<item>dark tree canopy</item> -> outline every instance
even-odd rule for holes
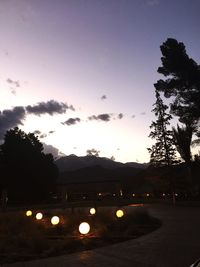
[[[39,141],[37,137],[32,133],[27,134],[16,127],[16,128],[9,130],[6,134],[4,139],[4,143],[0,146],[0,150],[1,154],[0,160],[3,172],[3,175],[1,179],[1,186],[8,190],[9,199],[20,200],[43,200],[47,198],[50,190],[51,191],[55,189],[55,182],[58,175],[58,170],[53,160],[53,156],[50,154],[43,154],[43,145]]]
[[[177,124],[177,129],[174,127],[172,127],[173,135],[175,144],[179,153],[181,157],[186,163],[190,163],[190,162],[192,158],[190,146],[191,148],[191,145],[193,129],[189,127],[181,127],[178,125]]]
[[[179,42],[175,39],[170,38],[161,45],[162,58],[161,56],[162,66],[158,68],[158,72],[168,78],[164,80],[162,79],[158,80],[156,84],[154,84],[155,88],[159,91],[164,92],[165,98],[174,97],[171,106],[171,113],[179,117],[179,121],[187,125],[195,125],[200,118],[200,66],[192,59],[187,55],[184,43]]]
[[[149,136],[153,139],[155,139],[155,144],[151,147],[153,148],[148,148],[148,150],[150,154],[150,161],[151,165],[158,167],[159,166],[169,166],[177,162],[175,158],[176,158],[175,153],[175,149],[173,145],[173,142],[172,131],[167,129],[172,116],[166,112],[168,108],[163,102],[161,96],[160,98],[160,94],[156,91],[156,101],[154,105],[155,106],[152,112],[154,112],[156,117],[157,117],[157,120],[151,124],[150,128],[152,129]]]

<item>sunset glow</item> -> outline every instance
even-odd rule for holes
[[[189,53],[195,60],[200,61],[199,48],[200,44],[199,29],[194,25],[199,25],[199,1],[176,0],[173,6],[167,1],[129,0],[125,1],[47,1],[21,0],[17,1],[7,0],[0,3],[0,29],[1,33],[0,54],[0,122],[1,128],[0,137],[1,141],[6,131],[13,127],[18,126],[27,132],[34,132],[45,145],[45,152],[52,152],[55,158],[63,154],[67,155],[74,154],[81,156],[86,155],[86,150],[94,148],[100,151],[100,156],[109,158],[114,157],[116,161],[127,162],[149,162],[149,156],[147,148],[153,144],[149,136],[149,126],[154,117],[151,111],[155,100],[153,84],[161,77],[156,71],[160,64],[161,53],[159,46],[169,37],[174,37],[185,43]]]

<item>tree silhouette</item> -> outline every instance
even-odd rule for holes
[[[4,143],[0,146],[1,156],[1,164],[4,168],[4,179],[1,180],[2,187],[6,188],[8,192],[9,199],[24,201],[36,201],[43,200],[47,198],[50,191],[55,189],[55,182],[58,175],[58,170],[56,166],[53,161],[53,156],[50,154],[43,154],[43,145],[39,141],[37,137],[32,133],[27,134],[21,130],[16,127],[16,128],[9,130],[6,134],[4,139]]]
[[[158,73],[160,73],[167,77],[165,80],[158,80],[154,85],[156,90],[164,92],[166,98],[173,97],[173,102],[171,105],[171,113],[179,117],[179,121],[183,123],[188,127],[196,128],[192,126],[196,126],[200,117],[200,66],[192,59],[187,55],[184,43],[179,42],[175,39],[170,38],[162,44],[160,48],[163,56],[161,58],[162,66],[158,68]]]
[[[171,115],[166,112],[168,108],[163,102],[162,98],[161,98],[159,93],[156,90],[156,101],[154,105],[156,107],[151,111],[154,112],[157,119],[156,121],[152,123],[150,127],[152,130],[149,135],[151,138],[156,140],[155,144],[151,147],[153,148],[148,148],[148,150],[150,154],[150,162],[152,166],[158,167],[165,166],[169,166],[177,162],[176,160],[175,149],[173,145],[173,141],[172,132],[171,130],[168,130],[168,126],[172,117]]]
[[[174,142],[179,153],[182,159],[185,161],[187,170],[187,179],[189,191],[189,194],[193,195],[193,185],[192,171],[191,158],[192,160],[191,148],[190,150],[192,139],[192,134],[194,131],[195,130],[191,127],[189,126],[183,127],[179,127],[181,126],[177,125],[177,129],[174,127],[172,127],[173,134],[174,138]]]
[[[177,124],[177,129],[174,127],[172,127],[174,142],[179,153],[181,157],[185,162],[189,164],[191,161],[192,157],[191,152],[191,148],[190,150],[191,145],[193,129],[189,127],[181,127],[178,125]]]
[[[87,156],[94,156],[99,157],[99,154],[101,152],[93,148],[92,149],[88,149],[86,152]]]
[[[172,131],[168,130],[168,126],[172,117],[171,115],[166,112],[168,108],[168,106],[164,104],[162,99],[158,91],[156,91],[156,101],[154,105],[156,107],[151,111],[154,112],[157,119],[156,121],[152,123],[150,127],[152,130],[149,135],[151,138],[156,140],[155,144],[151,147],[153,148],[148,148],[148,150],[150,154],[150,166],[156,167],[162,167],[166,166],[169,167],[177,162],[175,153],[175,149],[173,144],[173,140]],[[169,177],[168,178],[169,188],[172,193],[172,196],[173,202],[175,205],[175,185],[174,180],[171,176]]]

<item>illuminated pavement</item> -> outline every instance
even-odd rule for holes
[[[149,208],[150,214],[163,220],[163,225],[157,230],[147,235],[134,240],[130,240],[125,242],[105,247],[64,256],[21,263],[0,265],[0,267],[54,267],[52,266],[61,267],[74,267],[78,266],[83,267],[150,267],[187,267],[198,258],[200,258],[200,207],[182,207],[156,206],[151,205]]]

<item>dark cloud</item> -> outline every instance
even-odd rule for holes
[[[73,111],[75,111],[75,107],[74,109],[73,105],[71,105],[67,108]]]
[[[137,116],[133,115],[132,114],[132,118],[135,118]]]
[[[47,137],[47,135],[48,134],[44,133],[39,136],[41,139]]]
[[[36,135],[41,135],[41,131],[37,130],[36,129],[33,133]]]
[[[61,102],[61,103],[58,102],[54,100],[52,100],[45,102],[41,102],[33,106],[29,105],[26,107],[26,111],[31,114],[34,114],[40,116],[42,114],[47,114],[52,115],[56,113],[58,114],[62,114],[65,113],[67,109],[72,109],[73,107],[74,106],[69,106],[66,104]]]
[[[143,115],[146,115],[146,112],[142,112],[139,114]]]
[[[100,151],[93,148],[91,149],[86,150],[87,157],[88,156],[94,156],[99,157],[99,155]]]
[[[8,81],[6,82],[13,86],[14,85],[16,87],[20,87],[20,85],[19,81],[15,81],[9,78],[5,81]]]
[[[54,100],[52,100],[45,102],[41,102],[33,106],[29,105],[25,107],[21,106],[14,107],[13,109],[8,109],[1,111],[0,112],[0,138],[1,140],[4,136],[7,130],[8,130],[19,125],[23,125],[23,121],[26,117],[27,114],[33,114],[37,115],[46,114],[46,113],[52,115],[56,113],[60,114],[65,113],[67,109],[69,109],[74,110],[73,106],[67,106],[67,104],[61,103],[58,102]],[[10,79],[7,80],[8,84],[14,82]],[[41,134],[39,132],[35,134]]]
[[[61,124],[66,125],[70,125],[68,126],[72,125],[75,125],[76,123],[81,121],[80,118],[69,118],[69,119]]]
[[[106,95],[102,95],[101,98],[101,100],[103,100],[107,99],[107,96]]]
[[[125,116],[121,113],[118,114],[118,119],[121,119]]]
[[[107,122],[111,120],[112,115],[110,114],[104,113],[106,114],[100,114],[96,116],[97,115],[93,115],[87,118],[90,120],[99,120]]]
[[[40,139],[47,137],[47,134],[45,133],[43,133],[39,130],[35,130],[34,133],[36,135],[40,137],[38,138],[42,138]]]
[[[18,106],[19,107],[15,107],[12,109],[0,111],[0,138],[1,140],[4,136],[7,130],[8,130],[19,125],[23,125],[23,121],[25,118],[26,113],[24,107]]]
[[[16,90],[13,88],[9,88],[11,89],[11,93],[14,95],[16,95]]]
[[[63,153],[59,151],[59,149],[51,145],[50,145],[43,143],[44,151],[45,154],[47,154],[51,153],[55,159],[61,157],[61,156],[65,156],[65,154],[63,154]]]
[[[52,130],[47,133],[52,134],[56,131]]]

